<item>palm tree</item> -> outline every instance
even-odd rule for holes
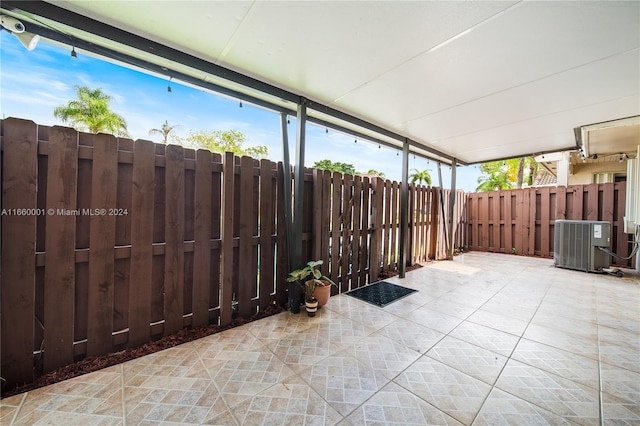
[[[165,120],[160,129],[154,128],[150,130],[148,134],[151,136],[152,135],[161,135],[163,138],[163,144],[167,144],[169,134],[176,128],[180,126],[181,125],[169,125],[168,120]]]
[[[409,176],[411,183],[416,183],[419,185],[423,183],[427,186],[431,186],[432,182],[432,180],[430,174],[428,170],[424,170],[420,171],[416,168],[412,169],[413,173]]]
[[[77,99],[69,101],[66,105],[59,106],[54,109],[53,115],[64,122],[72,125],[75,129],[80,131],[87,130],[92,133],[98,133],[100,132],[113,134],[117,136],[128,136],[126,120],[123,117],[111,111],[109,105],[112,99],[111,97],[103,92],[101,88],[93,90],[86,86],[81,86],[74,86],[76,91]]]

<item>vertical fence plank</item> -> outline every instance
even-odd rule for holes
[[[50,148],[48,164],[47,189],[47,207],[56,213],[47,217],[46,240],[45,281],[44,297],[45,343],[44,371],[48,372],[56,368],[73,362],[73,356],[75,257],[75,229],[76,217],[73,212],[76,206],[77,168],[78,164],[77,131],[56,126],[50,129]]]
[[[329,252],[331,233],[331,176],[330,172],[325,170],[321,172],[322,192],[322,198],[321,203],[322,207],[320,212],[321,220],[321,225],[319,238],[321,239],[320,248],[320,255],[317,259],[323,259],[324,262],[320,269],[324,275],[329,276],[330,264],[329,265],[330,250]]]
[[[584,186],[580,185],[576,185],[571,187],[573,193],[572,208],[572,217],[568,219],[577,220],[584,220],[583,208],[584,196]]]
[[[550,231],[551,223],[550,212],[552,208],[551,204],[550,187],[542,187],[538,189],[541,199],[540,205],[542,210],[539,212],[540,218],[540,255],[544,257],[549,257],[551,253],[550,239]]]
[[[332,176],[333,189],[332,200],[331,225],[331,278],[337,285],[339,280],[340,258],[341,225],[342,205],[342,179],[340,173],[334,172]],[[334,287],[332,290],[332,294],[337,291]]]
[[[629,235],[624,232],[624,221],[623,219],[625,211],[626,195],[626,182],[614,183],[614,188],[617,188],[617,203],[615,200],[615,194],[613,205],[617,216],[617,220],[614,220],[611,232],[612,236],[611,247],[615,253],[623,257],[627,257],[630,252],[632,246],[629,243]],[[640,255],[640,254],[636,254],[632,259],[626,260],[611,258],[612,262],[613,263],[619,266],[630,267],[635,264],[636,256]]]
[[[384,210],[383,209],[383,197],[384,181],[378,177],[374,177],[372,183],[372,190],[373,192],[371,200],[372,224],[372,229],[370,251],[370,266],[369,281],[372,282],[377,281],[380,271],[383,231],[382,227]]]
[[[115,216],[110,214],[116,206],[117,170],[117,140],[112,135],[95,135],[93,151],[93,170],[91,194],[91,212],[101,212],[90,216],[90,236],[91,246],[89,254],[88,322],[87,335],[87,356],[95,356],[105,354],[113,349],[112,340],[114,300],[115,237]]]
[[[394,270],[397,266],[397,251],[398,247],[397,243],[398,239],[399,223],[398,217],[399,211],[399,187],[398,183],[394,181],[392,184],[391,205],[391,216],[390,227],[391,231],[390,248],[390,254],[389,269]]]
[[[429,255],[429,259],[436,259],[437,255],[437,243],[440,236],[439,231],[439,223],[440,201],[438,195],[438,188],[431,188],[430,194],[431,206],[430,216],[429,235],[430,242]],[[476,228],[476,239],[477,237],[477,226]]]
[[[313,235],[312,256],[313,260],[323,259],[322,247],[322,240],[321,236],[322,232],[322,216],[321,214],[322,210],[323,170],[313,169],[312,175],[313,179],[313,208],[312,219],[313,227],[312,229]]]
[[[165,254],[164,277],[164,335],[170,335],[183,328],[183,310],[184,296],[183,292],[184,278],[184,184],[184,150],[181,146],[169,145],[166,149],[165,181],[166,187]]]
[[[535,253],[535,237],[536,201],[536,188],[525,188],[526,193],[525,200],[529,199],[528,200],[528,224],[527,228],[528,238],[528,245],[524,254],[533,256]]]
[[[239,202],[240,206],[239,225],[239,257],[242,264],[239,270],[239,286],[237,298],[238,302],[238,312],[241,317],[246,319],[251,316],[251,302],[252,290],[255,285],[256,278],[253,272],[253,267],[258,259],[253,259],[253,221],[256,220],[253,209],[253,157],[243,156],[240,160],[240,198]]]
[[[511,253],[513,247],[515,247],[513,241],[513,222],[512,207],[512,203],[513,191],[506,191],[504,198],[504,210],[503,214],[504,220],[504,253]]]
[[[493,252],[500,252],[501,230],[501,200],[505,195],[505,191],[497,191],[492,193],[492,210],[491,214],[493,219],[492,222],[493,226],[491,235],[490,237],[492,241]]]
[[[260,161],[260,212],[259,216],[260,222],[259,234],[260,250],[260,259],[259,304],[260,310],[264,310],[271,303],[271,294],[274,290],[274,242],[273,237],[275,233],[275,210],[274,199],[275,193],[274,189],[273,169],[274,163],[268,160],[264,159]]]
[[[391,240],[391,230],[392,190],[391,181],[385,180],[383,200],[384,206],[383,229],[383,249],[382,270],[385,271],[389,269]]]
[[[361,235],[361,220],[362,198],[362,189],[363,189],[361,176],[354,176],[353,207],[353,219],[352,232],[353,232],[351,248],[351,280],[350,289],[358,288],[360,285],[359,281],[360,263]]]
[[[586,220],[590,220],[595,221],[599,220],[598,216],[599,206],[599,184],[595,183],[587,185],[587,203]]]
[[[371,184],[369,176],[363,179],[362,213],[362,236],[361,234],[362,242],[360,252],[360,269],[359,286],[363,286],[367,284],[367,276],[369,267],[367,261],[369,257],[369,246],[370,242],[369,235],[369,222],[370,218],[369,214],[370,210]]]
[[[134,157],[132,183],[131,238],[131,270],[129,288],[129,347],[135,347],[147,342],[150,337],[151,306],[153,260],[152,248],[154,224],[155,160],[155,148],[153,142],[142,140],[136,140],[134,146]]]
[[[212,173],[213,159],[210,151],[205,149],[198,149],[196,153],[195,186],[194,237],[194,270],[192,300],[192,325],[196,327],[208,325],[209,321],[211,263],[212,251],[211,247],[212,219]]]
[[[286,239],[286,228],[284,210],[284,189],[286,185],[290,192],[291,182],[285,184],[284,179],[284,172],[282,162],[278,162],[277,167],[277,184],[276,188],[277,194],[276,217],[277,227],[276,250],[277,259],[276,274],[276,301],[281,306],[285,306],[287,299],[287,289],[288,285],[286,279],[289,272],[288,267]]]
[[[1,216],[2,226],[1,287],[2,291],[1,306],[1,371],[8,387],[33,381],[33,350],[34,342],[35,282],[36,215],[17,215],[13,209],[33,209],[37,207],[38,158],[37,153],[38,141],[37,126],[33,122],[15,119],[3,120],[2,191],[2,208],[8,212]]]
[[[222,216],[223,220],[222,227],[222,275],[220,309],[220,325],[226,325],[230,324],[232,319],[233,265],[234,210],[235,177],[234,168],[234,157],[233,153],[226,152],[224,156],[223,169],[223,193]]]
[[[556,189],[556,199],[555,220],[562,219],[566,219],[567,217],[566,207],[567,197],[567,188],[564,186],[558,186]]]
[[[341,261],[340,270],[340,291],[344,292],[349,290],[349,277],[350,257],[351,253],[350,249],[351,231],[352,229],[351,224],[353,197],[353,176],[347,174],[342,176],[343,181],[342,204],[342,223],[340,247],[340,257]]]

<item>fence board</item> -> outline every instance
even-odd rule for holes
[[[322,218],[321,223],[320,235],[319,236],[321,240],[319,256],[314,259],[315,260],[321,259],[324,260],[321,270],[324,275],[329,276],[330,265],[328,260],[330,255],[331,225],[330,221],[331,217],[331,173],[325,170],[321,172],[322,191],[321,210],[320,214]]]
[[[165,224],[164,287],[164,336],[172,334],[183,328],[183,311],[184,295],[183,291],[184,279],[184,158],[184,149],[176,145],[169,145],[166,149],[165,184],[166,185]]]
[[[217,324],[220,313],[220,296],[221,274],[221,225],[222,203],[222,155],[213,153],[212,158],[214,168],[211,179],[211,202],[212,206],[211,217],[211,238],[217,245],[212,249],[211,256],[211,279],[209,283],[209,321]]]
[[[351,223],[353,198],[352,194],[353,188],[353,175],[342,175],[343,183],[342,208],[342,223],[340,249],[341,249],[340,256],[341,261],[340,268],[340,288],[341,292],[349,291],[349,282],[350,250],[351,246],[350,242],[351,236]]]
[[[195,206],[194,217],[195,221],[194,244],[194,269],[192,301],[192,323],[193,327],[206,326],[209,322],[210,290],[209,285],[211,278],[211,261],[212,253],[211,244],[212,234],[212,157],[211,152],[200,148],[196,153],[195,188]]]
[[[323,170],[314,169],[312,174],[313,178],[313,212],[312,216],[313,228],[313,239],[312,256],[313,260],[321,259],[323,254],[322,251],[322,224],[323,218],[321,213],[323,207],[322,203],[323,179]]]
[[[599,210],[598,208],[599,190],[599,186],[597,183],[593,183],[586,186],[588,194],[587,195],[587,205],[586,220],[591,220],[595,221],[599,220],[598,215]]]
[[[368,248],[370,243],[369,236],[369,219],[371,193],[370,189],[371,185],[369,176],[363,179],[362,215],[362,236],[361,234],[362,241],[360,251],[360,269],[359,286],[363,286],[367,284],[367,275],[369,271],[369,266],[366,264],[369,256],[369,252]]]
[[[278,162],[277,167],[277,183],[276,190],[277,194],[276,217],[277,234],[276,241],[276,253],[277,257],[276,278],[276,301],[281,306],[285,306],[287,302],[287,286],[286,279],[289,272],[289,267],[287,257],[286,234],[285,226],[284,204],[284,188],[286,186],[290,193],[291,191],[290,185],[285,185],[284,178],[283,162]]]
[[[397,265],[396,263],[397,255],[397,247],[396,242],[398,239],[398,216],[399,194],[398,183],[394,181],[391,186],[391,219],[390,221],[391,237],[389,242],[390,246],[390,257],[388,265],[389,269],[395,269]]]
[[[131,263],[135,266],[131,269],[129,289],[129,328],[128,343],[129,347],[136,347],[148,341],[150,337],[151,305],[153,262],[152,248],[154,224],[154,199],[155,163],[154,145],[151,141],[137,140],[134,145],[134,164],[133,169],[131,223],[132,221]]]
[[[539,189],[540,197],[541,195],[540,212],[540,252],[541,256],[548,257],[552,254],[551,247],[550,228],[551,224],[550,213],[552,207],[550,204],[551,200],[550,187],[543,187]]]
[[[383,198],[384,206],[383,229],[383,237],[382,241],[383,245],[383,249],[382,270],[385,271],[389,269],[390,259],[391,233],[391,214],[393,202],[392,201],[392,190],[391,181],[385,181]]]
[[[382,240],[383,234],[383,199],[384,181],[380,178],[373,178],[372,185],[373,192],[371,209],[372,215],[372,227],[370,255],[370,282],[378,281],[377,280],[380,273],[381,255],[383,248],[383,244]]]
[[[238,313],[241,317],[246,319],[251,316],[251,303],[252,291],[255,287],[256,277],[253,270],[253,266],[258,260],[253,258],[253,229],[254,225],[252,222],[255,218],[253,208],[253,158],[244,155],[240,160],[240,196],[239,203],[240,207],[239,224],[239,256],[242,264],[239,270],[239,285],[237,297],[238,305]]]
[[[78,158],[77,131],[56,126],[50,129],[50,145],[47,181],[47,206],[56,213],[48,217],[45,241],[46,252],[45,271],[44,306],[45,346],[44,371],[49,372],[56,368],[73,362],[75,270],[75,228],[76,216],[72,212],[76,207],[76,194]]]
[[[511,249],[514,247],[513,236],[513,229],[512,200],[512,192],[508,191],[505,195],[504,200],[504,241],[505,241],[503,249],[501,251],[505,253],[511,253]]]
[[[111,214],[116,206],[117,168],[117,140],[111,135],[96,135],[94,140],[93,157],[93,171],[91,193],[91,211],[105,212],[104,214],[90,215],[90,235],[91,247],[89,255],[88,321],[87,336],[87,356],[95,356],[109,353],[112,349],[113,313],[114,307],[115,235],[115,224],[116,216]]]
[[[274,163],[264,159],[260,161],[260,236],[260,261],[259,304],[260,310],[264,310],[271,303],[271,295],[274,290],[274,245],[273,236],[276,232],[275,227],[275,223],[274,198],[275,194],[273,170]]]
[[[501,200],[504,196],[504,191],[497,191],[492,193],[491,192],[490,201],[490,205],[493,207],[491,212],[492,220],[490,222],[493,226],[490,234],[492,250],[489,251],[500,252],[500,245],[501,223]]]
[[[233,154],[228,152],[224,154],[223,171],[223,177],[222,198],[223,202],[222,225],[222,248],[221,253],[222,279],[220,297],[220,325],[227,325],[231,323],[232,316],[233,268],[233,248],[234,226],[234,199],[235,187],[234,158]]]
[[[38,157],[37,153],[38,141],[37,127],[32,121],[9,119],[3,122],[3,165],[1,169],[2,177],[2,208],[10,212],[2,215],[2,229],[1,284],[2,288],[1,307],[1,371],[8,387],[23,383],[30,383],[33,379],[34,318],[35,300],[34,285],[35,281],[36,217],[45,217],[46,211],[41,215],[12,214],[12,209],[33,209],[37,208]]]
[[[581,185],[571,187],[573,192],[572,209],[572,215],[570,219],[575,220],[584,220],[585,218],[583,214],[584,192],[584,187]]]
[[[339,285],[340,251],[340,242],[342,206],[342,179],[340,174],[334,171],[332,178],[333,188],[331,212],[331,278],[335,283]],[[332,294],[335,294],[339,289],[332,289]]]
[[[362,198],[362,180],[361,176],[354,176],[353,209],[353,223],[352,227],[353,233],[351,244],[351,254],[350,258],[351,262],[351,280],[350,289],[358,288],[360,285],[359,281],[361,237],[361,220]]]

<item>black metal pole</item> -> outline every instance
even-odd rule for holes
[[[399,277],[404,279],[406,271],[406,261],[408,217],[408,204],[409,200],[408,187],[408,172],[409,150],[409,142],[406,138],[403,145],[402,166],[401,193],[400,214],[400,239],[399,262]]]

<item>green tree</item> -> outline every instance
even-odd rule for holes
[[[262,145],[258,146],[243,147],[247,140],[246,135],[240,131],[232,130],[225,131],[215,130],[216,131],[208,130],[190,130],[186,138],[181,138],[173,134],[172,139],[182,145],[198,148],[208,149],[213,152],[222,154],[226,152],[231,152],[239,156],[250,156],[257,159],[267,158],[268,154],[268,148]]]
[[[409,176],[410,182],[419,185],[423,184],[427,186],[432,186],[432,181],[431,176],[428,170],[424,170],[420,171],[414,168]]]
[[[477,191],[490,191],[512,189],[516,178],[513,166],[509,166],[506,161],[494,161],[480,164],[480,170],[484,174],[477,179],[478,184]]]
[[[93,90],[86,86],[77,86],[76,84],[75,88],[77,99],[69,101],[66,105],[59,106],[54,109],[53,115],[64,123],[70,123],[76,130],[83,131],[87,130],[92,133],[97,133],[101,132],[126,137],[128,136],[127,125],[125,119],[110,109],[111,96],[104,93],[101,88]]]
[[[169,125],[168,120],[165,120],[165,121],[159,129],[158,128],[154,128],[150,130],[148,134],[151,136],[154,135],[159,135],[163,137],[163,144],[167,145],[168,138],[172,131],[176,128],[180,126],[181,125]]]
[[[370,169],[365,173],[363,173],[363,174],[380,177],[380,178],[384,179],[385,178],[385,174],[374,169]]]
[[[355,175],[356,173],[355,167],[352,164],[339,162],[333,162],[327,159],[323,159],[314,163],[314,168],[321,170],[325,170],[333,172],[338,172],[344,174],[350,174]]]

